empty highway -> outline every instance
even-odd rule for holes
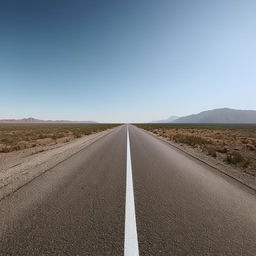
[[[39,255],[70,255],[74,256],[91,255],[101,256],[105,255],[146,256],[176,255],[213,256],[217,255],[234,256],[256,255],[256,195],[254,191],[172,147],[163,141],[132,125],[122,125],[76,154],[51,169],[0,201],[0,255],[24,256]]]

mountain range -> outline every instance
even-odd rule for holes
[[[37,119],[30,117],[29,118],[17,119],[0,119],[0,123],[98,123],[94,121],[77,121],[61,120],[43,120]]]
[[[180,117],[170,121],[169,118],[165,120],[155,121],[153,122],[156,123],[209,123],[225,123],[229,124],[232,123],[245,124],[256,123],[256,110],[240,110],[228,108],[218,108],[220,109],[216,109],[204,111],[197,114],[187,115],[189,116]]]
[[[175,116],[171,116],[167,119],[155,121],[150,122],[153,123],[212,123],[241,124],[256,124],[256,110],[242,110],[227,108],[220,108],[218,109],[209,110],[198,113],[182,117]],[[29,118],[17,119],[0,119],[0,123],[98,123],[94,121],[81,121],[59,120],[42,120],[30,117]]]
[[[153,123],[170,123],[178,119],[180,117],[176,116],[171,116],[167,119],[160,120],[154,121],[151,122]]]

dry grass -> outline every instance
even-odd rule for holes
[[[51,145],[59,143],[64,143],[83,136],[102,131],[118,125],[114,124],[0,124],[0,153],[6,153],[33,147],[45,145]]]
[[[141,124],[137,126],[169,139],[177,143],[188,145],[202,152],[219,160],[240,168],[249,174],[256,175],[256,125],[205,125],[171,124]]]

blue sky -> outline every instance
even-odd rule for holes
[[[15,118],[32,117],[44,119],[95,120],[102,122],[141,122],[166,118],[172,115],[185,115],[213,108],[226,107],[245,109],[256,109],[256,1],[252,0],[167,0],[115,0],[36,0],[2,0],[0,4],[0,118]]]

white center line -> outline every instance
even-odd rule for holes
[[[137,235],[136,218],[135,213],[134,192],[133,186],[132,169],[130,147],[129,130],[127,125],[127,162],[126,169],[127,173],[126,180],[126,196],[125,217],[125,233],[124,252],[124,256],[139,256],[138,241]]]

